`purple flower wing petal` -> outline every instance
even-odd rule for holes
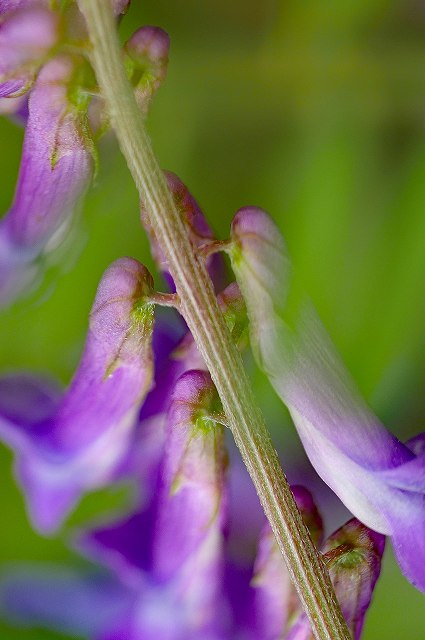
[[[46,535],[52,534],[77,504],[82,494],[86,489],[84,476],[80,477],[81,471],[77,466],[65,465],[61,468],[48,464],[33,451],[25,455],[21,455],[16,462],[15,469],[16,478],[25,496],[28,515],[35,528],[40,532]]]
[[[391,529],[391,539],[397,560],[405,577],[418,589],[425,592],[425,542],[425,494],[413,493],[415,494],[400,492],[400,498],[396,503],[396,507],[392,506],[390,523]]]
[[[123,583],[137,585],[140,581],[142,573],[150,570],[151,560],[150,554],[152,542],[153,508],[147,508],[146,510],[136,513],[121,521],[89,530],[77,535],[75,543],[77,548],[81,550],[89,557],[100,562],[114,571]]]
[[[118,617],[122,617],[131,610],[133,594],[111,578],[97,574],[84,576],[73,570],[46,566],[13,568],[0,576],[0,610],[7,620],[20,626],[44,626],[64,632],[92,637],[110,628]]]
[[[0,438],[17,451],[31,446],[37,439],[38,432],[37,427],[54,414],[60,402],[61,392],[56,384],[52,381],[29,374],[10,374],[0,377]]]

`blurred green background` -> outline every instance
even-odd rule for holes
[[[203,207],[218,237],[226,237],[235,209],[250,203],[266,208],[282,228],[295,263],[331,335],[368,401],[389,428],[402,439],[424,430],[425,402],[425,67],[425,3],[421,0],[347,0],[341,1],[253,0],[135,0],[120,28],[124,39],[140,24],[156,24],[168,30],[172,43],[168,78],[153,104],[148,124],[161,165],[176,172],[186,182]],[[138,221],[138,199],[128,173],[112,139],[102,140],[100,173],[84,204],[80,251],[57,282],[32,301],[18,304],[0,317],[0,370],[25,369],[48,372],[68,382],[83,346],[88,314],[101,273],[116,256],[133,255],[152,267],[147,243]],[[1,561],[79,561],[66,549],[67,529],[128,500],[125,490],[104,491],[85,499],[61,535],[49,541],[32,533],[24,512],[23,501],[13,482],[10,451],[0,448]],[[425,599],[402,577],[388,549],[380,582],[366,624],[364,640],[398,638],[421,640],[425,637]],[[303,457],[284,410],[258,372],[253,371],[255,386],[289,475]],[[4,118],[0,122],[0,210],[6,211],[12,198],[19,162],[22,130]],[[0,623],[0,638],[47,639],[65,637],[44,631],[12,629]]]

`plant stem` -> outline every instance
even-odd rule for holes
[[[130,85],[125,73],[110,0],[78,0],[80,8],[85,17],[92,45],[92,59],[98,82],[106,103],[121,148],[150,219],[150,223],[166,257],[181,303],[181,310],[209,370],[222,402],[232,432],[257,491],[302,602],[309,617],[315,637],[321,640],[349,640],[350,636],[334,594],[327,571],[306,530],[272,444],[260,412],[256,405],[240,356],[232,340],[218,306],[211,281],[201,258],[195,253],[154,154]]]

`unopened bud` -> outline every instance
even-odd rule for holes
[[[169,37],[167,33],[158,27],[148,26],[143,26],[135,32],[125,45],[124,49],[127,56],[126,65],[130,75],[130,79],[134,85],[136,99],[142,112],[146,114],[153,97],[165,78],[167,72],[169,45]]]
[[[357,520],[352,519],[328,538],[322,550],[336,595],[346,622],[354,640],[360,639],[366,613],[370,605],[374,588],[380,574],[382,556],[385,546],[385,537],[369,529]],[[289,640],[313,640],[314,636],[305,613],[301,615],[285,638]]]
[[[214,237],[204,215],[197,202],[183,182],[173,172],[165,172],[165,177],[179,214],[186,228],[189,237],[192,243],[196,247],[200,247]],[[154,231],[150,222],[148,212],[142,204],[141,206],[141,220],[149,237],[151,245],[151,250],[155,261],[170,287],[174,290],[174,284],[169,271],[168,261],[159,244]],[[209,272],[216,285],[220,285],[222,278],[222,261],[220,256],[214,255],[208,259],[207,264]]]

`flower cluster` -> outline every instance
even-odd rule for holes
[[[230,490],[241,469],[237,460],[229,464],[225,413],[190,331],[154,310],[160,304],[180,308],[167,262],[142,206],[141,221],[150,237],[153,256],[172,293],[156,293],[151,273],[132,257],[116,260],[103,274],[91,312],[86,342],[80,363],[68,388],[26,373],[0,376],[0,438],[14,450],[16,478],[24,493],[29,518],[34,528],[46,536],[57,532],[81,497],[92,489],[127,480],[137,489],[130,514],[73,534],[72,545],[78,552],[104,567],[80,572],[54,567],[13,568],[3,573],[0,585],[0,607],[5,617],[21,624],[42,624],[97,640],[219,640],[240,638],[266,640],[309,640],[313,634],[268,524],[250,529],[249,521],[258,510],[257,500],[245,499],[245,489]],[[351,635],[358,640],[379,574],[386,535],[390,535],[403,572],[412,583],[425,592],[425,433],[404,444],[388,433],[365,406],[336,355],[308,300],[294,283],[290,264],[279,230],[266,213],[256,208],[241,209],[234,218],[229,241],[216,241],[196,201],[178,177],[167,172],[167,183],[191,242],[213,279],[221,311],[235,345],[242,351],[250,341],[256,359],[287,406],[313,466],[355,516],[323,542],[322,519],[308,490],[298,486],[292,488],[305,524],[326,565]],[[0,96],[27,121],[21,167],[13,204],[0,223],[0,305],[6,305],[35,286],[58,247],[69,236],[77,205],[93,175],[96,139],[108,128],[108,118],[87,57],[87,34],[74,3],[0,0]],[[169,41],[162,29],[142,26],[123,47],[123,60],[143,118],[149,105],[166,72]],[[236,280],[224,288],[224,265],[218,251],[228,251]],[[117,17],[126,10],[127,1],[112,2]]]

